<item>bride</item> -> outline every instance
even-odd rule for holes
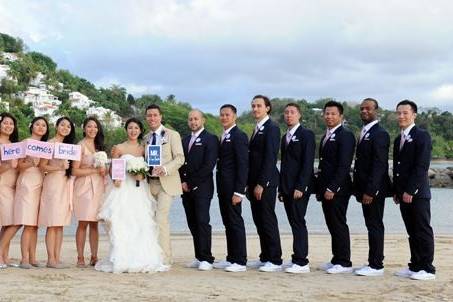
[[[99,271],[119,273],[124,272],[143,272],[166,271],[165,267],[162,263],[162,252],[158,242],[157,226],[154,221],[155,201],[150,194],[148,185],[143,180],[143,176],[133,176],[128,174],[125,181],[115,180],[106,194],[105,200],[97,217],[105,222],[105,227],[108,233],[110,244],[110,249],[108,257],[96,263],[95,269]],[[143,132],[143,125],[138,119],[130,118],[125,125],[127,133],[127,141],[114,147],[112,151],[112,157],[121,158],[127,161],[138,157],[143,159],[144,149],[139,142]],[[141,183],[137,188],[136,184],[137,180]]]

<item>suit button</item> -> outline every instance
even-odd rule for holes
[[[324,159],[322,158],[318,159],[321,161]]]
[[[399,177],[399,173],[396,173],[396,176]]]
[[[354,168],[354,172],[357,172],[356,168],[355,170]]]
[[[187,162],[183,163],[186,165],[187,165]]]
[[[398,160],[397,164],[399,165],[400,163]]]

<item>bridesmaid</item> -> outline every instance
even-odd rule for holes
[[[94,266],[97,262],[98,242],[99,233],[98,232],[98,224],[97,215],[102,203],[105,189],[104,178],[106,171],[105,166],[99,167],[94,166],[95,161],[94,158],[96,152],[104,151],[104,136],[101,124],[95,117],[87,117],[83,123],[83,138],[80,142],[82,153],[81,161],[74,161],[72,169],[72,175],[77,177],[74,184],[74,211],[76,219],[79,221],[76,233],[76,243],[78,256],[77,267],[85,267],[84,251],[87,229],[89,225],[89,239],[91,254],[90,265]]]
[[[13,221],[14,201],[14,196],[17,177],[17,160],[0,161],[0,224],[2,227],[0,233],[0,269],[3,269],[7,267],[9,263],[9,257],[8,259],[10,241],[17,231],[19,227],[15,226]],[[13,143],[18,141],[18,135],[17,122],[14,116],[5,112],[0,115],[0,144],[4,144]]]
[[[38,168],[41,159],[29,156],[18,161],[19,176],[16,185],[16,190],[14,208],[14,222],[16,226],[24,225],[21,238],[21,245],[22,259],[20,265],[21,268],[28,269],[32,266],[39,267],[36,257],[36,253],[38,225],[38,214],[44,173]],[[49,128],[47,120],[43,117],[35,117],[30,124],[29,130],[31,135],[28,139],[43,141],[47,141],[49,134]]]
[[[60,261],[60,256],[63,238],[63,227],[71,223],[73,185],[73,181],[71,177],[71,165],[70,161],[61,159],[41,159],[39,165],[40,169],[47,174],[44,178],[40,202],[40,206],[38,218],[38,225],[47,227],[46,235],[45,239],[48,257],[47,267],[52,268],[64,268]],[[59,142],[73,144],[75,139],[75,127],[71,120],[67,117],[60,117],[56,123],[56,135],[48,142]]]

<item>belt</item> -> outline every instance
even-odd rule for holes
[[[154,180],[159,180],[159,177],[155,176],[156,177],[152,176],[154,177],[149,177],[149,179]]]

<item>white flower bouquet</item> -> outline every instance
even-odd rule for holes
[[[134,176],[139,175],[143,175],[145,178],[149,173],[149,168],[146,163],[144,159],[139,157],[135,157],[126,161],[126,168],[127,172]],[[139,187],[140,183],[137,179],[136,182],[136,186]]]
[[[109,162],[108,158],[107,153],[103,151],[99,151],[94,154],[94,164],[93,164],[95,168],[98,168],[104,166]]]

